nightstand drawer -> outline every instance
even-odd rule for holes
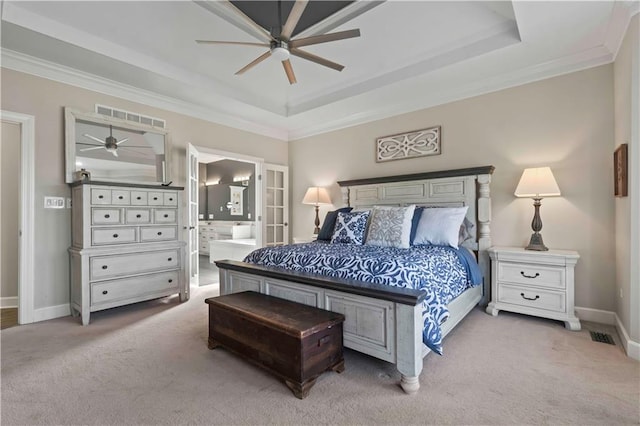
[[[565,289],[565,268],[561,267],[545,266],[521,263],[514,263],[500,262],[498,269],[498,282],[505,282],[558,289]]]
[[[500,284],[498,290],[498,302],[505,303],[557,312],[566,312],[566,294],[562,291],[555,291],[519,286],[504,284]]]

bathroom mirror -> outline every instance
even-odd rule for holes
[[[170,182],[169,168],[170,138],[166,130],[148,125],[131,122],[94,113],[85,113],[65,107],[66,180],[67,184],[79,179],[76,173],[84,169],[90,176],[90,180],[148,184],[161,184]]]

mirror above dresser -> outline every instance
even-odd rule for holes
[[[169,166],[170,162],[170,135],[165,129],[94,113],[83,112],[70,108],[65,108],[66,183],[82,179],[85,174],[92,180],[99,181],[146,184],[150,185],[171,182]]]

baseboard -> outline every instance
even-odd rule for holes
[[[17,296],[15,297],[0,297],[0,308],[17,308],[18,306],[18,298]]]
[[[579,307],[575,307],[575,314],[580,320],[592,322],[609,325],[616,325],[616,318],[617,316],[615,312],[601,310],[589,308]]]
[[[640,343],[633,341],[629,336],[625,328],[617,314],[615,315],[616,323],[616,327],[619,335],[621,339],[626,352],[627,356],[633,359],[640,361]]]
[[[38,322],[61,317],[68,316],[71,314],[70,304],[65,304],[43,308],[35,309],[34,312],[34,322]]]

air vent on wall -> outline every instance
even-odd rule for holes
[[[95,107],[95,112],[99,114],[124,120],[160,128],[166,128],[166,124],[165,120],[151,117],[140,114],[127,111],[107,106],[96,104]]]

